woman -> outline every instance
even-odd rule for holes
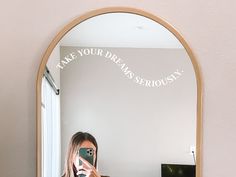
[[[97,160],[98,146],[96,140],[91,134],[84,132],[76,132],[72,137],[69,144],[68,151],[65,163],[64,172],[62,177],[77,177],[81,175],[88,177],[101,177],[97,170],[96,171],[97,165]],[[94,152],[94,166],[92,165],[87,161],[81,157],[80,158],[78,153],[80,148],[92,148]],[[82,165],[78,165],[79,160],[83,161],[82,162]]]

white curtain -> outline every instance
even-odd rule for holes
[[[42,123],[42,173],[43,177],[60,177],[61,170],[60,169],[60,163],[61,159],[60,155],[61,150],[60,133],[60,99],[59,95],[56,95],[56,94],[51,86],[45,77],[43,77],[42,84],[42,103],[41,107]]]

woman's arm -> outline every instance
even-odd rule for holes
[[[87,161],[81,157],[78,158],[82,161],[82,165],[79,166],[78,169],[77,175],[82,174],[87,176],[85,177],[101,177],[101,176],[98,171],[97,171],[93,165],[92,165]]]

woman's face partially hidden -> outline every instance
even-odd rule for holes
[[[94,151],[94,162],[93,162],[95,165],[96,155],[96,146],[95,148],[94,144],[87,140],[84,141],[79,145],[78,152],[81,147],[82,148],[92,148]],[[76,167],[78,168],[79,164],[79,155],[77,152],[77,154],[74,159],[74,161],[73,161]]]

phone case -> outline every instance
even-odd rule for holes
[[[94,152],[92,148],[80,148],[79,151],[79,156],[81,157],[87,161],[92,165],[94,166],[93,162],[94,160]],[[79,165],[82,165],[83,162],[80,160],[79,161]],[[78,176],[80,177],[84,177],[86,176],[82,174],[80,175]]]

